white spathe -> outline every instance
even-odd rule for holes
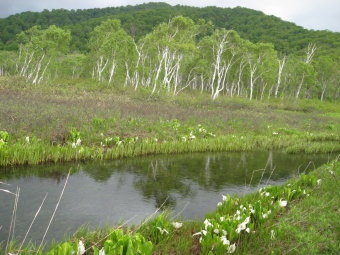
[[[77,255],[83,255],[85,252],[85,248],[84,243],[80,240],[79,239],[78,248]]]
[[[178,229],[182,227],[183,223],[177,222],[172,222],[172,224],[174,227],[174,228]]]

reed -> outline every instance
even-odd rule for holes
[[[42,163],[53,163],[75,161],[116,159],[146,155],[165,154],[173,154],[197,152],[235,152],[248,151],[271,150],[284,150],[289,153],[334,153],[340,151],[340,137],[336,135],[322,134],[317,135],[270,135],[228,135],[209,138],[196,139],[188,141],[170,141],[152,142],[148,139],[122,145],[109,147],[93,147],[83,146],[74,148],[69,145],[59,146],[55,146],[48,143],[38,142],[31,144],[23,144],[21,143],[9,144],[0,151],[0,166],[29,165],[34,165]]]

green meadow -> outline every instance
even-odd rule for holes
[[[50,83],[34,86],[18,78],[1,78],[0,108],[2,119],[0,124],[1,136],[0,166],[98,159],[113,159],[149,154],[220,151],[282,150],[292,153],[327,153],[340,151],[340,104],[335,102],[322,102],[315,100],[300,100],[296,102],[288,100],[275,99],[264,101],[251,101],[240,98],[220,98],[213,100],[203,93],[186,93],[173,97],[164,92],[150,97],[148,92],[137,92],[125,87],[118,87],[114,90],[106,88],[105,84],[82,81]]]

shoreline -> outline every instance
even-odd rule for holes
[[[139,247],[149,246],[148,250],[140,254],[167,254],[171,251],[176,253],[185,251],[191,254],[207,254],[211,250],[216,255],[225,253],[232,244],[221,246],[219,239],[206,239],[211,235],[219,238],[220,233],[215,231],[215,227],[209,227],[210,223],[214,225],[221,216],[233,219],[233,215],[239,207],[247,206],[251,204],[264,213],[268,210],[272,211],[269,217],[259,221],[250,220],[255,223],[249,224],[250,229],[257,234],[247,233],[242,231],[236,239],[229,233],[228,238],[235,244],[236,254],[263,254],[264,249],[266,254],[271,251],[279,251],[283,246],[294,247],[304,240],[303,232],[310,233],[316,232],[312,229],[296,229],[294,221],[291,229],[289,223],[291,218],[301,217],[303,221],[310,222],[322,214],[322,222],[315,227],[320,227],[326,221],[333,221],[328,215],[333,215],[337,212],[328,209],[336,207],[339,197],[339,192],[335,190],[340,167],[338,159],[323,165],[307,174],[303,174],[279,186],[269,186],[259,191],[243,196],[223,197],[222,202],[217,205],[216,209],[212,208],[212,212],[206,215],[206,220],[177,220],[181,227],[170,220],[168,214],[163,213],[151,219],[147,223],[129,228],[123,224],[119,227],[91,230],[82,226],[77,232],[62,243],[52,245],[48,253],[35,253],[39,254],[53,254],[62,248],[69,247],[77,252],[80,242],[91,252],[88,254],[97,254],[102,247],[107,247],[110,242],[118,236],[121,240],[129,240]],[[308,244],[308,249],[314,248],[318,250],[315,254],[320,254],[325,250],[320,244],[325,239]],[[36,250],[36,246],[30,244],[22,249],[22,254],[31,254],[32,250]],[[264,194],[267,192],[281,199],[272,204],[268,200]],[[325,195],[334,199],[323,201],[319,207],[315,208],[315,203],[323,200]],[[203,239],[193,233],[203,232],[204,228],[208,232]],[[308,216],[303,214],[296,216],[296,212],[305,212],[311,210]],[[332,226],[333,231],[327,233],[328,237],[337,234]],[[170,233],[166,234],[159,231],[158,228],[165,229]],[[288,240],[285,231],[293,231]],[[10,251],[16,252],[17,247],[14,243]],[[337,246],[329,246],[329,251],[335,251]],[[298,191],[293,195],[289,195],[291,190]],[[259,202],[263,205],[260,209],[256,207]],[[331,245],[332,240],[328,240],[327,244]],[[121,241],[122,246],[127,245]],[[285,202],[281,206],[281,201]]]
[[[273,135],[269,136],[261,135],[247,135],[239,136],[231,135],[205,139],[198,139],[185,142],[180,141],[158,142],[151,142],[147,140],[138,141],[131,144],[116,146],[110,148],[96,147],[78,146],[74,148],[69,145],[59,146],[55,146],[38,141],[24,144],[10,144],[3,148],[0,155],[0,167],[13,167],[23,165],[35,165],[47,163],[52,163],[73,162],[95,160],[111,160],[125,158],[130,158],[138,156],[157,155],[164,154],[168,155],[175,154],[201,152],[230,152],[279,150],[289,153],[335,153],[340,152],[340,136],[332,134],[312,134],[308,133],[305,135]]]

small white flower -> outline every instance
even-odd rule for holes
[[[186,137],[182,137],[182,141],[185,142],[187,141],[187,138]]]
[[[250,217],[247,217],[243,223],[246,224],[248,224],[250,221]]]
[[[269,216],[265,213],[262,214],[263,219],[269,218],[267,217]]]
[[[219,234],[219,229],[214,229],[214,233],[217,234]]]
[[[85,247],[82,241],[80,240],[78,244],[78,248],[77,255],[83,255],[85,252]]]
[[[271,230],[271,240],[274,240],[275,238],[275,231],[273,230]]]
[[[224,245],[228,245],[229,246],[230,245],[230,241],[225,237],[227,236],[223,236],[222,235],[221,240]]]
[[[220,220],[221,222],[224,221],[225,217],[220,217]]]
[[[218,206],[222,206],[222,202],[220,202],[216,205]]]
[[[199,235],[203,235],[202,234],[201,232],[198,232],[194,234],[193,233],[192,237]]]
[[[280,199],[279,203],[280,207],[284,207],[287,206],[287,201],[283,200]]]
[[[28,144],[30,141],[30,137],[28,135],[25,139]]]
[[[247,227],[245,231],[248,233],[250,233],[250,229],[248,228]]]
[[[205,228],[206,230],[209,226],[213,227],[214,226],[210,223],[208,219],[205,219],[204,224],[205,224]]]
[[[178,229],[182,227],[183,223],[178,222],[174,222],[171,224],[175,227],[174,228]]]
[[[253,214],[255,214],[255,210],[254,209],[250,209],[250,212]]]
[[[276,132],[273,132],[273,135],[278,135],[280,133]]]
[[[267,197],[271,194],[268,192],[266,192],[265,195]]]
[[[223,195],[222,194],[222,199],[223,201],[227,201],[228,199],[228,197]]]
[[[222,234],[225,236],[227,236],[227,231],[226,230],[222,230]]]
[[[156,228],[161,232],[159,233],[163,234],[166,233],[164,234],[169,234],[169,232],[165,229],[163,229],[159,227]]]
[[[335,176],[335,172],[331,170],[329,170],[329,173],[334,176]]]
[[[195,134],[194,136],[192,132],[190,132],[189,138],[191,139],[195,139],[196,138]]]
[[[228,247],[227,253],[234,253],[236,249],[236,247],[235,243],[231,245]]]
[[[156,138],[153,139],[155,140],[153,141],[158,142],[158,139]]]
[[[241,231],[246,229],[246,225],[249,223],[250,219],[249,217],[247,218],[246,219],[246,220],[238,225],[238,228],[236,230],[237,233],[240,233]]]
[[[72,148],[76,148],[76,145],[73,141],[72,146]]]
[[[320,185],[322,181],[323,180],[319,179],[317,181],[317,185]]]
[[[99,252],[99,255],[105,255],[105,252],[103,247]]]
[[[236,212],[237,215],[240,215],[240,211],[238,209]]]
[[[80,146],[81,142],[81,139],[79,137],[76,142],[76,146]]]
[[[241,218],[239,214],[236,218],[236,219],[238,222]]]
[[[206,230],[202,230],[201,232],[204,236],[208,233],[207,232]]]
[[[271,210],[270,209],[267,213],[268,215],[271,214]]]

